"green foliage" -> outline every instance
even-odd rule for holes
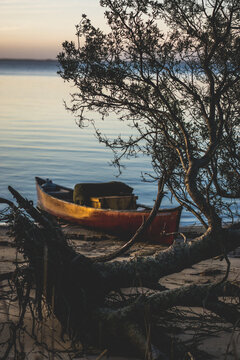
[[[238,143],[240,120],[240,43],[239,30],[240,9],[237,0],[225,1],[170,0],[166,1],[134,0],[101,0],[100,4],[107,9],[105,15],[110,30],[106,34],[94,27],[85,14],[77,28],[77,44],[67,42],[63,43],[63,51],[58,57],[61,68],[59,72],[63,79],[73,82],[77,91],[72,97],[72,104],[70,108],[79,118],[80,126],[91,115],[91,111],[98,111],[103,118],[111,113],[113,118],[123,120],[136,129],[137,135],[131,136],[128,140],[117,137],[112,142],[97,130],[98,139],[114,150],[115,162],[118,166],[121,157],[142,153],[150,155],[157,179],[163,174],[167,180],[166,185],[179,202],[188,208],[205,224],[206,218],[209,226],[220,226],[224,206],[223,197],[240,198],[239,177],[240,156]]]

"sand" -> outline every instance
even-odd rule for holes
[[[209,313],[206,310],[195,308],[193,309],[187,309],[189,319],[191,318],[192,329],[188,328],[188,322],[176,324],[176,328],[182,330],[175,335],[184,340],[192,338],[200,328],[203,334],[201,342],[197,348],[204,350],[209,354],[220,360],[227,359],[240,359],[240,334],[239,330],[233,331],[233,325],[227,324],[216,330],[215,326],[208,317]],[[160,283],[170,289],[193,283],[203,284],[213,281],[218,281],[223,278],[227,266],[225,260],[215,259],[200,262],[200,263],[179,273],[167,276],[161,279]],[[69,236],[77,251],[89,256],[96,256],[110,252],[123,244],[117,238],[82,229],[76,226],[65,226],[64,230]],[[0,226],[0,275],[13,270],[15,265],[16,257],[16,250],[12,245],[11,239],[7,236],[5,227]],[[70,345],[67,341],[63,342],[60,336],[60,329],[55,319],[51,319],[46,322],[44,327],[37,329],[37,334],[39,339],[44,341],[56,349],[67,349]],[[39,347],[33,348],[33,342],[28,336],[24,335],[24,352],[29,351],[27,359],[31,360],[44,359],[43,352],[48,359],[57,359],[41,348],[42,354],[39,353]],[[141,243],[135,245],[128,253],[123,256],[124,259],[135,256],[142,255],[150,255],[164,247],[157,245],[145,244]],[[0,300],[0,324],[13,319],[18,315],[18,308],[15,303],[12,305],[5,301]],[[238,249],[230,254],[231,268],[229,279],[234,281],[240,285],[240,249]],[[126,358],[113,356],[107,352],[101,355],[102,351],[98,350],[93,354],[82,357],[77,357],[74,359],[103,359],[126,360]],[[0,344],[8,335],[7,330],[0,332]],[[29,317],[26,321],[27,329],[31,332],[31,322]],[[190,230],[190,236],[199,231],[200,229],[195,227]],[[187,310],[183,308],[179,308],[179,315],[181,319],[181,312]],[[205,331],[211,331],[214,333],[210,337]],[[0,285],[6,284],[6,281],[1,281]],[[10,353],[8,359],[14,359]],[[0,348],[0,360],[2,355],[1,346]],[[0,286],[0,298],[2,289]],[[69,358],[63,355],[63,359]],[[181,229],[185,231],[189,229]],[[22,259],[18,257],[18,261]]]

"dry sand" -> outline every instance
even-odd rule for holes
[[[184,285],[195,283],[201,284],[213,281],[218,281],[223,278],[226,268],[226,262],[219,259],[211,259],[200,263],[179,273],[168,276],[161,279],[161,284],[169,288],[175,288]],[[77,251],[89,256],[96,256],[110,252],[123,244],[123,243],[115,238],[94,232],[85,230],[75,226],[67,226],[63,229],[69,236]],[[240,359],[240,334],[239,330],[232,331],[233,328],[231,324],[225,324],[222,329],[211,336],[203,335],[199,348],[206,351],[217,359],[221,360],[225,359],[232,360]],[[16,250],[12,245],[11,241],[6,234],[6,228],[0,225],[0,275],[13,270],[16,259]],[[179,338],[186,340],[191,338],[199,331],[211,330],[212,325],[210,320],[208,324],[208,312],[201,309],[189,309],[189,318],[196,318],[193,322],[193,328],[186,330],[188,323],[181,324],[182,329],[182,333],[178,334]],[[54,319],[47,322],[45,327],[37,329],[38,337],[56,349],[67,349],[69,345],[68,341],[63,342],[60,337],[60,330]],[[135,245],[123,258],[133,257],[139,255],[150,255],[164,247],[157,245],[145,244],[141,243]],[[19,314],[16,306],[0,300],[0,324],[12,319]],[[230,254],[231,268],[229,278],[240,284],[240,249]],[[33,343],[25,334],[24,339],[25,347],[24,351],[30,350],[27,359],[31,360],[44,359],[43,353],[39,355],[39,347],[32,349]],[[101,350],[94,355],[89,355],[80,359],[104,359],[125,360],[127,358],[112,356],[107,353],[99,357]],[[0,333],[0,344],[8,335],[7,331]],[[192,234],[200,231],[195,227],[190,230],[189,236],[194,235]],[[54,359],[45,351],[46,358]],[[27,325],[31,332],[31,324],[30,319]],[[8,360],[13,359],[10,353]],[[201,320],[205,325],[200,324]],[[0,284],[5,284],[3,280]],[[0,286],[0,296],[2,291]],[[1,358],[1,348],[0,350],[0,360]],[[181,229],[185,231],[190,229]]]

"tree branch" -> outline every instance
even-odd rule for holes
[[[147,230],[154,219],[160,206],[162,199],[164,195],[163,189],[164,189],[165,180],[164,177],[158,182],[158,191],[156,200],[154,205],[148,217],[141,225],[131,239],[121,247],[112,253],[102,256],[90,259],[94,262],[104,262],[112,260],[117,257],[123,254],[132,247],[133,244],[140,240],[143,235],[144,237],[144,232]]]

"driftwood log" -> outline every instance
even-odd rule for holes
[[[239,301],[231,305],[219,299],[224,296],[238,299],[240,295],[240,287],[226,280],[230,264],[227,257],[227,253],[240,245],[240,229],[236,226],[216,232],[211,227],[202,235],[192,241],[185,241],[180,244],[174,244],[165,250],[152,256],[138,257],[130,260],[118,261],[116,257],[130,247],[141,235],[141,231],[129,242],[111,255],[92,259],[77,253],[69,244],[56,221],[35,207],[15,190],[9,186],[10,191],[16,199],[18,206],[6,200],[11,209],[10,219],[12,232],[18,251],[22,253],[27,260],[28,266],[16,272],[13,278],[21,277],[21,284],[27,291],[21,290],[25,295],[25,310],[30,291],[34,289],[35,293],[35,304],[39,320],[42,316],[43,301],[56,316],[62,325],[62,331],[70,337],[74,343],[79,342],[86,348],[89,344],[115,350],[124,347],[125,351],[131,351],[142,358],[167,359],[171,357],[174,352],[174,359],[187,359],[188,349],[178,343],[174,344],[164,326],[156,326],[160,318],[165,316],[167,311],[177,306],[201,306],[239,327],[240,322]],[[227,261],[227,274],[220,282],[201,285],[196,284],[171,290],[165,289],[159,285],[159,279],[168,274],[176,273],[201,261],[219,255],[225,257]],[[152,293],[137,293],[133,296],[122,295],[122,288],[143,287]],[[156,204],[150,216],[150,221],[159,206],[163,192],[163,184],[160,183]],[[151,326],[151,336],[148,334]],[[141,228],[144,232],[144,223]]]

